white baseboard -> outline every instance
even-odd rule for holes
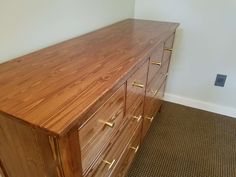
[[[191,98],[182,97],[180,96],[167,93],[165,93],[164,100],[167,101],[179,104],[186,106],[195,108],[211,112],[219,114],[224,115],[231,117],[236,118],[236,109],[229,107],[227,107],[219,105],[213,104],[211,103],[198,100],[190,99]]]

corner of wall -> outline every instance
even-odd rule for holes
[[[165,93],[164,100],[167,101],[179,104],[186,106],[195,108],[211,112],[227,116],[234,118],[236,118],[236,109],[229,107],[224,106],[202,101],[181,96],[168,93]]]

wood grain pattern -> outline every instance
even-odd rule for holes
[[[165,60],[165,64],[164,62],[161,67],[152,79],[147,86],[146,95],[144,96],[148,97],[152,97],[154,93],[155,94],[158,91],[161,86],[161,85],[168,75],[168,69],[170,60]]]
[[[178,25],[177,23],[170,23],[128,19],[97,31],[59,44],[5,63],[0,65],[0,175],[7,177],[55,177],[124,176],[134,157],[133,149],[139,145],[141,137],[145,135],[150,125],[145,117],[155,115],[161,105],[165,87],[166,73],[169,67],[169,63],[172,52],[163,48],[173,48],[174,33]],[[153,68],[149,61],[158,61],[162,58],[162,66]],[[114,165],[110,170],[103,160],[111,161],[115,159]],[[104,122],[116,123],[108,126]]]
[[[142,132],[142,140],[143,142],[144,138],[150,127],[152,122],[152,118],[155,118],[157,113],[161,107],[162,101],[164,95],[166,83],[166,80],[168,76],[168,73],[172,51],[166,50],[167,49],[173,49],[173,45],[174,41],[175,33],[173,33],[164,41],[164,45],[163,46],[158,48],[159,50],[154,49],[154,51],[151,55],[150,60],[149,70],[148,77],[148,81],[147,88],[145,96],[144,113],[143,127]],[[153,69],[151,63],[153,59],[152,56],[156,57],[157,56],[162,57],[162,58],[158,60],[161,61],[161,65],[159,69],[156,71]],[[162,52],[160,51],[161,49],[162,47]]]
[[[163,62],[164,46],[164,42],[162,43],[154,49],[150,57],[149,70],[148,75],[148,79],[147,84],[150,84],[151,81],[157,73],[159,69],[160,69],[164,62]],[[156,65],[156,63],[161,63],[161,65]]]
[[[144,98],[146,89],[146,85],[148,68],[149,61],[148,60],[127,80],[127,91],[126,108],[126,113],[129,114],[131,113],[137,108],[140,103],[144,101]],[[134,82],[143,85],[143,88],[138,87],[133,85]]]
[[[173,34],[165,41],[164,48],[167,49],[172,49],[173,47],[174,40],[175,36],[175,33]],[[170,60],[172,53],[173,52],[169,51],[165,50],[163,56],[163,60],[162,58],[163,62],[163,63],[169,60]]]
[[[81,154],[79,141],[79,135],[78,131],[74,131],[67,134],[67,135],[60,138],[57,143],[58,143],[58,148],[59,152],[58,156],[60,157],[60,161],[62,166],[63,171],[63,175],[66,177],[82,177],[82,169]]]
[[[123,85],[103,106],[99,109],[79,131],[80,137],[81,154],[82,160],[83,171],[86,171],[87,169],[93,162],[96,158],[107,145],[109,142],[108,140],[112,137],[117,130],[121,126],[124,121],[125,103],[125,85]],[[114,126],[112,127],[107,126],[104,122],[108,122],[114,124]]]
[[[162,102],[163,98],[165,89],[165,86],[166,82],[164,81],[158,91],[155,95],[152,95],[152,97],[148,97],[145,101],[144,114],[143,126],[142,131],[142,141],[144,140],[145,136],[149,129],[152,123],[149,118],[155,118],[158,111],[159,111],[163,101]]]
[[[134,132],[138,130],[140,131],[140,128],[142,124],[142,122],[141,120],[138,122],[132,119],[128,119],[130,120],[121,128],[119,133],[114,142],[114,139],[112,144],[111,142],[110,145],[110,149],[109,147],[100,158],[100,163],[98,163],[98,166],[91,171],[87,177],[99,177],[99,176],[103,177],[114,176],[113,171],[114,171],[124,152],[128,147],[129,149],[130,142],[133,136],[134,136]],[[104,163],[102,160],[106,160],[110,162],[111,162],[114,160],[115,160],[114,165],[109,170],[109,165]]]
[[[126,174],[137,152],[140,147],[141,135],[141,126],[139,126],[135,131],[128,145],[125,149],[118,162],[116,166],[112,172],[113,173],[109,176],[118,177],[124,177]],[[132,148],[138,148],[137,151],[134,149]]]
[[[178,25],[177,23],[170,23],[128,19],[97,31],[44,49],[8,62],[4,63],[0,65],[0,111],[11,115],[32,125],[54,133],[62,135],[69,131],[75,124],[80,125],[85,121],[88,113],[93,115],[93,110],[101,106],[108,97],[113,94],[113,89],[121,86],[126,80],[139,66],[155,45],[157,45],[169,35],[174,32]]]
[[[59,164],[55,160],[53,156],[53,152],[52,152],[48,137],[38,132],[30,127],[15,121],[9,118],[5,115],[0,114],[0,156],[2,169],[4,169],[6,174],[10,177],[28,177],[35,176],[33,177],[51,176],[60,177],[56,169]]]
[[[137,116],[142,115],[143,109],[143,102],[141,102],[132,113],[131,117],[131,114],[126,114],[123,121],[119,128],[112,137],[102,141],[103,143],[107,144],[107,145],[102,152],[99,152],[99,157],[95,156],[93,160],[93,164],[90,166],[89,170],[85,171],[84,176],[88,177],[89,176],[107,176],[111,175],[113,170],[111,169],[109,170],[106,165],[101,161],[105,159],[109,160],[113,158],[117,160],[116,161],[114,165],[118,162],[121,157],[121,155],[127,146],[131,138],[134,131],[137,127],[141,127],[142,123],[142,119],[136,119],[132,117],[133,116]]]

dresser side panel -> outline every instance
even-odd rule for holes
[[[2,167],[6,173],[5,176],[14,177],[43,177],[41,176],[50,177],[59,177],[57,167],[59,165],[53,155],[53,150],[50,143],[50,137],[47,135],[45,135],[35,129],[31,127],[14,120],[13,118],[0,113],[0,156]]]

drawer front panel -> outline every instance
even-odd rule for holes
[[[133,136],[129,144],[126,148],[120,159],[111,176],[114,177],[124,177],[126,174],[135,156],[139,149],[141,140],[141,130],[142,126],[138,127]]]
[[[162,82],[161,87],[159,87],[158,91],[154,94],[153,94],[146,98],[145,102],[144,115],[143,125],[142,136],[142,140],[143,140],[147,132],[150,127],[150,126],[161,106],[165,88],[166,81],[165,78]]]
[[[166,78],[168,76],[168,72],[169,62],[165,62],[162,66],[160,70],[159,70],[151,81],[147,86],[146,93],[146,98],[150,97],[154,97],[155,93],[156,95],[161,86],[163,82]]]
[[[126,116],[126,117],[128,120],[137,121],[141,121],[143,118],[143,112],[144,104],[144,100],[142,100],[135,104],[137,106],[135,107],[129,107],[131,108],[127,111]]]
[[[166,41],[164,45],[164,48],[163,61],[164,62],[168,60],[170,60],[172,54],[173,46],[175,35],[174,34],[170,36]]]
[[[147,81],[148,85],[150,82],[161,67],[163,62],[162,60],[163,58],[164,43],[161,43],[160,45],[156,47],[150,57],[149,71],[148,76],[148,83]]]
[[[123,127],[119,129],[119,132],[117,132],[117,136],[113,139],[110,141],[109,145],[106,149],[106,150],[99,158],[97,162],[90,171],[86,175],[86,177],[95,176],[93,177],[101,176],[103,177],[110,176],[116,168],[117,165],[122,157],[122,155],[129,144],[135,131],[139,127],[141,127],[142,123],[142,119],[137,119],[133,118],[127,119],[128,120],[126,123]],[[139,107],[134,114],[139,114],[140,110],[139,111]]]
[[[125,94],[125,86],[123,86],[95,113],[89,120],[79,131],[80,139],[81,151],[81,155],[83,171],[84,172],[88,169],[96,158],[103,150],[109,142],[109,139],[113,137],[118,130],[124,120],[124,116]]]
[[[145,91],[146,87],[146,83],[148,67],[148,61],[146,61],[145,64],[141,67],[128,79],[127,84],[127,94],[126,107],[126,111],[129,112],[129,109],[134,109],[131,107],[137,107],[138,104],[144,100]]]

